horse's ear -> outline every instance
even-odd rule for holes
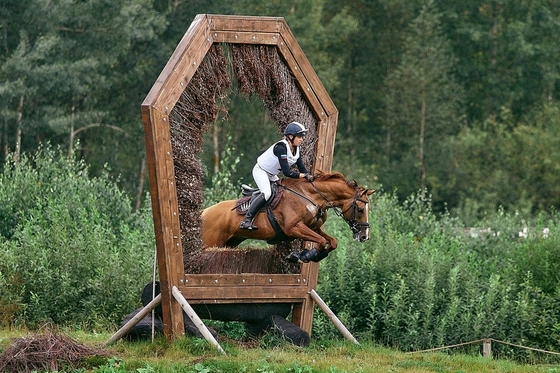
[[[366,194],[365,195],[369,196],[376,192],[375,190],[368,189],[364,189],[364,191],[360,194],[362,195]]]

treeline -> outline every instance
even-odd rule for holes
[[[560,207],[560,187],[556,176],[560,168],[560,114],[559,109],[560,41],[560,6],[547,0],[495,2],[491,1],[380,0],[370,1],[301,0],[287,1],[238,1],[98,0],[58,2],[38,0],[7,0],[0,5],[0,140],[2,161],[12,152],[17,157],[24,151],[34,151],[46,140],[70,150],[74,148],[90,167],[93,175],[101,175],[106,164],[139,207],[142,203],[143,190],[147,189],[140,104],[196,14],[207,13],[280,16],[285,18],[340,111],[334,162],[334,168],[371,186],[379,184],[389,191],[395,191],[400,200],[424,188],[432,195],[434,210],[454,209],[472,223],[485,211],[492,211],[501,205],[508,211],[521,209],[532,212]],[[202,159],[207,166],[208,186],[219,164],[219,156],[227,146],[235,148],[241,160],[234,178],[248,180],[254,153],[278,136],[258,100],[243,100],[232,91],[228,118],[214,123],[216,142],[209,141]]]

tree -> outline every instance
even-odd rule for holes
[[[445,10],[442,20],[444,29],[452,43],[455,53],[459,59],[457,66],[459,79],[465,83],[468,106],[466,106],[468,122],[472,124],[477,121],[481,122],[490,116],[499,116],[502,111],[502,106],[506,108],[518,119],[533,108],[538,107],[543,100],[557,99],[559,90],[560,52],[558,23],[560,18],[560,8],[556,3],[544,0],[528,1],[512,1],[506,2],[463,0],[441,2]]]
[[[496,120],[488,119],[483,125],[472,128],[466,128],[450,140],[450,145],[454,150],[454,158],[456,181],[455,188],[460,202],[457,206],[461,210],[471,209],[474,216],[503,207],[507,211],[523,210],[534,213],[540,210],[558,210],[560,203],[558,199],[560,188],[556,181],[560,165],[560,141],[557,134],[560,129],[560,107],[546,104],[526,115],[525,122],[514,122],[514,116],[504,107]]]
[[[20,23],[18,47],[7,55],[2,67],[3,80],[0,84],[0,94],[7,104],[2,113],[7,134],[14,130],[11,124],[17,120],[17,133],[21,133],[22,149],[33,149],[41,142],[49,141],[54,144],[63,144],[72,151],[78,134],[81,138],[79,150],[90,166],[93,174],[101,172],[105,163],[113,164],[134,162],[139,171],[144,147],[139,106],[151,83],[145,76],[153,77],[162,59],[157,47],[158,35],[165,25],[164,18],[156,13],[148,0],[106,1],[91,0],[58,2],[30,0],[20,16],[27,21]],[[14,135],[5,135],[7,144]]]
[[[418,189],[430,188],[432,193],[436,194],[444,181],[447,157],[442,151],[440,140],[445,137],[457,133],[461,125],[462,88],[455,82],[453,74],[456,60],[453,55],[449,43],[441,32],[438,13],[432,0],[426,2],[417,18],[412,22],[404,42],[404,50],[401,61],[397,68],[388,74],[384,87],[385,99],[385,149],[387,184],[397,186],[401,195],[408,195]]]

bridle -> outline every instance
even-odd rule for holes
[[[311,184],[315,190],[323,199],[328,204],[327,209],[332,208],[337,216],[341,217],[349,226],[354,235],[370,227],[369,222],[357,222],[356,217],[358,208],[357,203],[359,201],[367,205],[370,202],[359,197],[360,190],[357,190],[353,198],[352,204],[344,210],[337,208],[316,186],[312,181]],[[323,215],[325,210],[316,204],[316,203],[306,196],[284,185],[280,184],[280,186],[313,204],[320,212],[319,217]],[[347,219],[343,216],[349,209],[352,209],[351,216]]]
[[[357,200],[363,203],[367,206],[369,202],[366,200],[359,198],[359,192],[361,191],[356,191],[353,200],[352,204],[345,210],[340,213],[335,208],[335,212],[339,216],[344,218],[344,214],[350,209],[352,210],[350,217],[348,220],[345,219],[354,235],[362,231],[367,229],[371,227],[370,226],[369,222],[359,222],[356,220],[357,208]]]

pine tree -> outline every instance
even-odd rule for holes
[[[464,90],[454,81],[453,72],[456,61],[452,53],[449,43],[440,30],[439,15],[433,2],[429,0],[423,7],[419,15],[412,23],[404,42],[404,50],[400,64],[388,75],[384,86],[385,96],[385,130],[386,140],[385,144],[386,172],[389,176],[388,185],[396,186],[401,193],[407,195],[419,189],[431,188],[436,189],[441,180],[446,157],[442,152],[442,140],[458,132],[461,125],[461,104]]]

